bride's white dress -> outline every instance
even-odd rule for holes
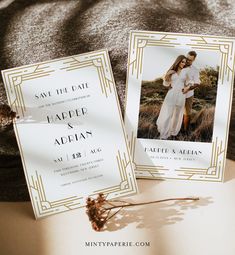
[[[175,73],[171,76],[171,86],[172,88],[168,91],[161,108],[159,116],[156,122],[158,130],[160,134],[160,139],[166,139],[171,136],[176,136],[179,132],[181,128],[182,123],[185,104],[186,96],[182,91],[185,85],[185,83],[189,83],[188,68],[183,68],[179,74]],[[163,85],[169,85],[165,80]]]

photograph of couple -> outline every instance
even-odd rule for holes
[[[146,52],[141,90],[138,130],[138,138],[170,140],[192,141],[201,142],[211,142],[213,133],[213,127],[219,69],[218,67],[219,57],[216,53],[191,50],[187,51],[177,49],[165,49],[160,52],[154,51],[151,49]],[[156,55],[154,62],[152,58]]]

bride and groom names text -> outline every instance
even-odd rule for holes
[[[145,147],[144,150],[146,152],[159,153],[166,154],[170,153],[173,154],[190,155],[201,155],[202,153],[203,152],[199,150],[185,149],[174,149],[164,148],[160,148],[156,147],[150,148]]]
[[[78,107],[80,108],[72,109],[58,113],[47,115],[46,118],[47,123],[52,124],[57,124],[61,122],[67,121],[67,127],[69,130],[74,128],[74,126],[70,121],[75,118],[80,118],[88,115],[88,109],[85,107]],[[74,92],[80,90],[84,90],[89,88],[88,83],[81,83],[83,84],[74,85],[70,87],[60,88],[61,89],[56,89],[53,91],[42,92],[34,95],[36,100],[44,99],[49,97],[61,95],[67,93]],[[55,138],[54,143],[55,146],[58,146],[70,143],[81,141],[93,137],[93,133],[92,130],[85,130],[78,133],[69,134],[65,136],[62,136],[58,138]]]

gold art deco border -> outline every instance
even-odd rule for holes
[[[133,130],[131,133],[130,139],[127,134],[127,139],[129,140],[129,144],[130,152],[132,157],[133,163],[134,164],[136,169],[136,173],[138,173],[138,177],[145,178],[151,178],[162,179],[166,175],[166,171],[169,171],[169,169],[163,166],[149,165],[142,165],[135,163],[134,158],[135,160],[135,152],[137,137],[135,136]]]
[[[127,151],[122,153],[118,150],[116,158],[117,160],[117,165],[121,180],[120,184],[116,186],[92,192],[91,196],[95,195],[101,192],[107,195],[112,194],[114,197],[119,196],[123,196],[127,193],[133,193],[138,189],[134,177],[134,171],[128,147],[128,142],[126,136],[120,107],[118,103],[118,98],[116,90],[110,62],[108,56],[108,51],[106,50],[97,51],[54,60],[2,71],[2,75],[6,86],[6,90],[9,104],[16,113],[24,117],[24,113],[26,110],[25,104],[21,87],[24,81],[36,79],[48,76],[59,70],[72,71],[91,66],[96,66],[99,77],[101,92],[107,99],[110,93],[114,93],[119,113],[119,118],[121,122],[122,129],[125,140]],[[19,147],[25,174],[34,210],[41,217],[43,217],[82,207],[81,203],[84,199],[84,197],[73,196],[55,201],[47,201],[46,194],[43,182],[43,178],[37,171],[32,175],[29,176],[27,170],[16,122],[14,122],[14,127]],[[53,68],[50,64],[63,61],[61,68]]]
[[[127,106],[128,85],[129,77],[130,75],[138,80],[140,78],[143,71],[143,54],[145,46],[158,46],[174,48],[181,46],[186,46],[192,49],[201,49],[219,51],[221,54],[221,60],[219,74],[219,81],[221,81],[221,86],[223,86],[226,81],[231,90],[229,101],[229,108],[227,114],[227,124],[225,142],[221,140],[219,142],[217,136],[212,142],[212,151],[211,155],[210,166],[204,169],[183,167],[174,170],[177,172],[177,178],[165,177],[166,171],[170,170],[161,166],[143,165],[138,165],[134,162],[138,176],[142,178],[165,179],[179,179],[183,180],[187,179],[203,181],[202,180],[218,182],[223,180],[223,169],[225,168],[226,154],[231,109],[232,101],[233,86],[235,62],[234,49],[234,38],[216,36],[188,34],[174,33],[160,32],[138,31],[131,31],[130,36],[127,77],[125,101],[125,110]],[[134,160],[135,151],[136,135],[137,130],[131,130],[131,137],[128,137],[131,154]],[[184,43],[182,43],[182,38],[184,38]]]

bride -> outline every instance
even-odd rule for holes
[[[163,85],[169,87],[169,91],[168,91],[161,108],[159,116],[156,122],[157,127],[160,134],[160,139],[166,139],[171,136],[177,136],[181,128],[182,123],[186,97],[182,90],[186,85],[187,81],[189,84],[188,68],[185,68],[186,62],[186,58],[183,54],[177,57],[174,63],[165,75]]]

